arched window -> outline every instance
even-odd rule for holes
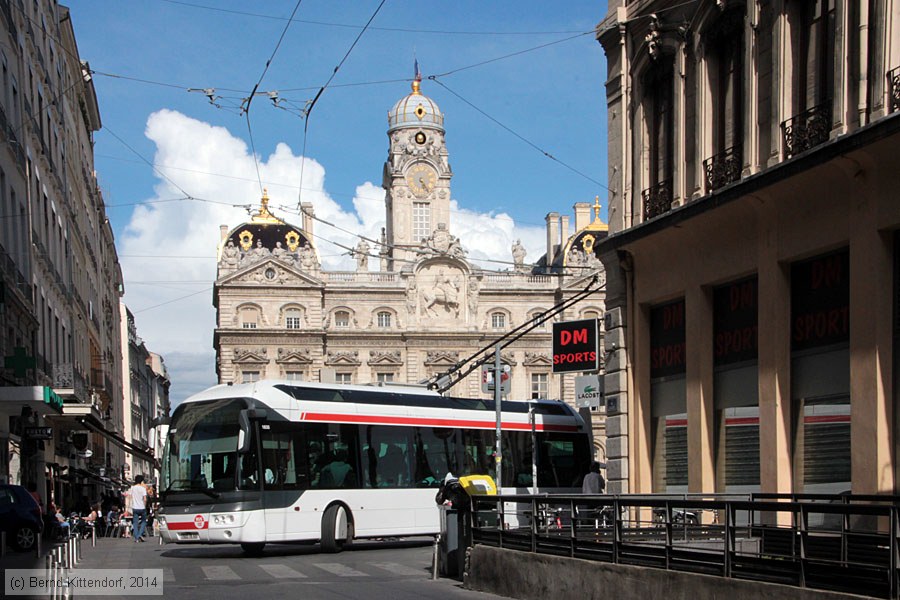
[[[491,314],[491,327],[494,329],[505,329],[507,325],[507,316],[504,312],[496,311]]]
[[[390,328],[392,321],[392,316],[390,312],[386,311],[379,311],[377,314],[377,327],[382,328]]]
[[[286,329],[300,329],[302,326],[302,314],[300,310],[296,308],[289,308],[284,311],[284,321]]]
[[[334,319],[335,327],[342,328],[350,328],[350,312],[343,310],[339,310],[334,313]]]
[[[582,314],[582,319],[600,319],[601,317],[600,311],[595,309],[587,309]]]
[[[239,312],[239,318],[240,324],[243,329],[257,329],[260,319],[259,309],[255,307],[242,307]]]

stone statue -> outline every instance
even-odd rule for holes
[[[458,317],[460,308],[459,297],[460,286],[458,281],[450,278],[445,272],[444,269],[440,269],[431,290],[423,290],[423,301],[422,312],[438,316],[435,305],[441,306],[447,311]]]
[[[264,247],[261,240],[258,240],[256,246],[250,250],[247,254],[248,254],[249,263],[254,263],[259,262],[271,255],[269,249]]]
[[[224,271],[234,271],[238,266],[240,257],[238,248],[234,244],[233,240],[229,240],[223,249],[219,267]]]
[[[366,240],[361,238],[355,249],[350,253],[357,259],[357,271],[364,271],[368,270],[368,256],[370,248]]]
[[[272,251],[272,256],[277,259],[287,262],[290,262],[288,256],[288,252],[282,245],[280,241],[276,242],[276,247]]]
[[[512,254],[515,267],[518,270],[522,270],[524,263],[524,259],[527,253],[526,249],[524,247],[518,238],[512,245]]]

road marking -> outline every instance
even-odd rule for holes
[[[274,578],[305,578],[307,576],[283,564],[262,564],[258,566]]]
[[[353,577],[368,576],[367,574],[340,563],[315,563],[314,566],[339,576],[344,577]]]
[[[390,562],[371,562],[370,564],[380,569],[385,570],[398,575],[409,576],[425,576],[426,572],[422,569],[418,569],[402,564]]]
[[[226,566],[200,566],[208,580],[238,580],[242,578],[230,568]]]
[[[164,582],[170,583],[175,581],[175,577],[173,569],[169,567],[163,569],[164,578]]]

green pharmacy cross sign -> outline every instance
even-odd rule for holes
[[[20,378],[25,377],[28,369],[33,369],[36,364],[34,356],[27,356],[26,351],[24,347],[14,347],[12,356],[5,356],[4,363],[5,368],[12,369],[15,377]]]

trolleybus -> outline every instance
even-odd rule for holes
[[[337,552],[354,539],[432,535],[441,530],[435,492],[446,475],[493,474],[496,412],[493,401],[445,397],[425,389],[399,386],[334,385],[275,380],[233,385],[218,385],[188,398],[174,410],[164,454],[158,525],[165,542],[210,544],[239,543],[248,554],[259,554],[266,543],[319,541],[323,552]],[[578,488],[592,458],[588,430],[578,413],[561,401],[502,401],[502,479],[506,492],[570,492]],[[533,481],[532,446],[536,446],[537,482]]]

